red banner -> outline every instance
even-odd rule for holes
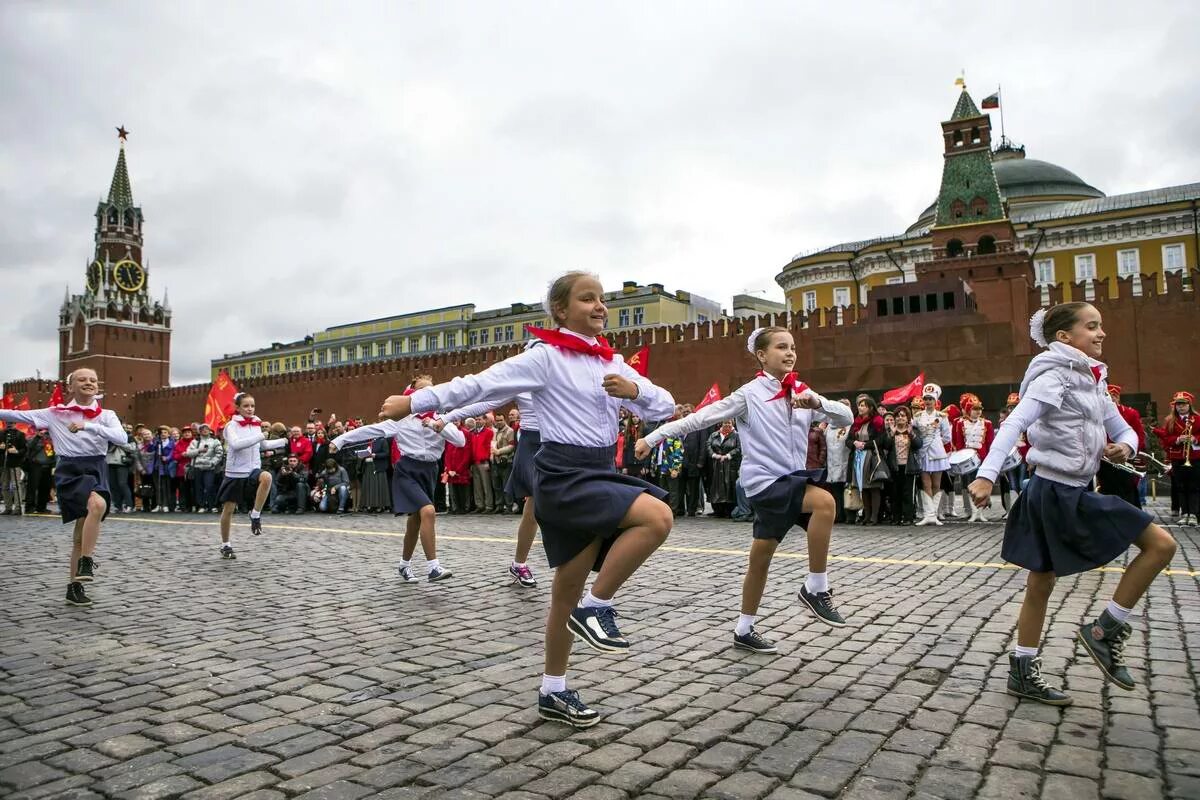
[[[16,410],[31,410],[31,405],[27,393],[20,402],[10,407]],[[13,427],[21,432],[27,437],[32,436],[33,431],[30,425],[23,423],[14,423]]]
[[[634,369],[640,375],[644,377],[648,376],[649,360],[649,351],[648,347],[643,347],[625,362]]]
[[[907,403],[916,397],[920,397],[924,384],[925,376],[922,371],[914,380],[905,385],[886,392],[882,398],[881,405],[888,407],[896,406]]]
[[[229,377],[226,371],[222,370],[212,385],[205,404],[204,421],[215,433],[220,431],[232,417],[235,411],[233,399],[238,392],[238,388]]]
[[[47,406],[47,408],[63,404],[64,398],[63,384],[60,382],[56,382]]]
[[[697,411],[705,406],[718,401],[722,399],[718,384],[714,383],[706,393],[702,400],[696,405],[694,410]]]

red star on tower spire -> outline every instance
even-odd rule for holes
[[[117,126],[118,136],[122,142],[126,141],[129,133],[123,126]]]

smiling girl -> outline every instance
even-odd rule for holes
[[[1120,464],[1135,454],[1138,439],[1118,411],[1106,389],[1107,367],[1100,360],[1105,335],[1099,310],[1086,302],[1071,302],[1037,312],[1030,321],[1031,339],[1046,350],[1033,358],[1020,386],[1020,401],[1001,426],[988,455],[968,489],[976,506],[982,508],[989,500],[1002,463],[1022,432],[1027,432],[1030,446],[1026,461],[1037,470],[1010,510],[1002,548],[1003,559],[1029,570],[1024,601],[1019,615],[1017,645],[1009,660],[1008,693],[1052,705],[1070,705],[1071,697],[1047,684],[1041,675],[1038,648],[1050,594],[1057,576],[1067,576],[1104,566],[1136,544],[1140,552],[1125,568],[1112,599],[1096,621],[1082,625],[1076,636],[1108,679],[1129,691],[1135,684],[1124,662],[1123,651],[1132,629],[1126,619],[1155,576],[1170,563],[1176,549],[1175,540],[1146,513],[1115,496],[1100,495],[1087,489],[1104,457]]]
[[[0,421],[27,424],[48,430],[58,459],[54,477],[56,492],[63,523],[74,523],[70,573],[65,602],[78,606],[92,605],[81,584],[94,581],[94,551],[98,541],[101,522],[109,512],[110,494],[106,457],[109,444],[125,445],[129,439],[115,412],[101,408],[98,398],[99,379],[95,370],[80,368],[69,374],[65,381],[68,400],[46,409],[24,411],[0,410]]]
[[[252,505],[249,514],[252,535],[262,534],[261,512],[268,498],[272,483],[271,473],[262,469],[262,451],[281,448],[280,440],[267,440],[268,426],[255,416],[255,398],[251,395],[242,391],[233,398],[237,413],[226,425],[223,432],[227,452],[225,474],[217,493],[217,501],[221,506],[220,529],[222,543],[220,551],[222,558],[231,560],[236,558],[230,540],[230,531],[233,514],[240,502]]]
[[[775,653],[776,646],[755,631],[754,624],[772,558],[787,532],[796,524],[807,532],[809,575],[800,590],[800,599],[825,623],[838,628],[847,624],[834,607],[827,577],[827,556],[836,507],[832,494],[817,484],[824,480],[824,469],[806,470],[809,433],[814,418],[838,426],[849,426],[854,418],[848,406],[827,400],[798,380],[794,371],[796,352],[792,334],[783,327],[766,327],[751,332],[746,346],[761,367],[755,379],[723,398],[677,421],[662,425],[636,444],[639,459],[665,438],[682,436],[731,418],[736,420],[742,454],[740,479],[756,516],[747,573],[743,581],[741,611],[734,629],[734,646],[760,653]]]
[[[622,585],[666,539],[673,523],[663,490],[614,469],[618,414],[623,404],[647,420],[662,420],[675,413],[672,396],[637,373],[600,338],[608,317],[602,286],[594,274],[571,271],[552,282],[544,307],[559,329],[526,328],[540,343],[480,373],[417,391],[410,396],[394,395],[383,401],[381,418],[399,419],[414,413],[453,409],[484,401],[498,402],[529,391],[543,441],[535,456],[534,509],[550,567],[555,570],[545,636],[545,670],[538,698],[539,716],[584,728],[598,723],[599,714],[582,702],[577,691],[567,689],[566,674],[573,634],[601,652],[627,653],[629,644],[617,627],[613,598]],[[587,577],[593,569],[599,573],[580,604]]]

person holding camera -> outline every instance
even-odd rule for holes
[[[310,473],[306,466],[300,461],[297,455],[293,454],[288,456],[280,468],[275,480],[276,494],[272,509],[276,513],[288,512],[302,515],[307,509]]]
[[[326,458],[324,470],[320,474],[317,483],[324,493],[319,505],[319,509],[323,514],[332,510],[332,501],[336,497],[337,506],[336,513],[345,514],[349,500],[350,479],[348,473],[334,458]]]
[[[3,484],[3,499],[5,506],[4,515],[23,515],[24,499],[24,483],[25,477],[23,469],[27,446],[25,435],[14,427],[10,427],[2,432],[0,450],[0,480]]]
[[[191,441],[186,450],[186,454],[190,461],[195,483],[195,499],[201,513],[217,512],[216,492],[224,453],[224,449],[220,440],[214,436],[211,427],[203,423],[199,428],[199,436]]]

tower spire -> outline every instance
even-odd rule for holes
[[[125,150],[125,143],[128,132],[122,127],[117,130],[121,143],[118,158],[114,171],[107,202],[121,208],[128,208],[133,206],[132,191],[126,163]]]

